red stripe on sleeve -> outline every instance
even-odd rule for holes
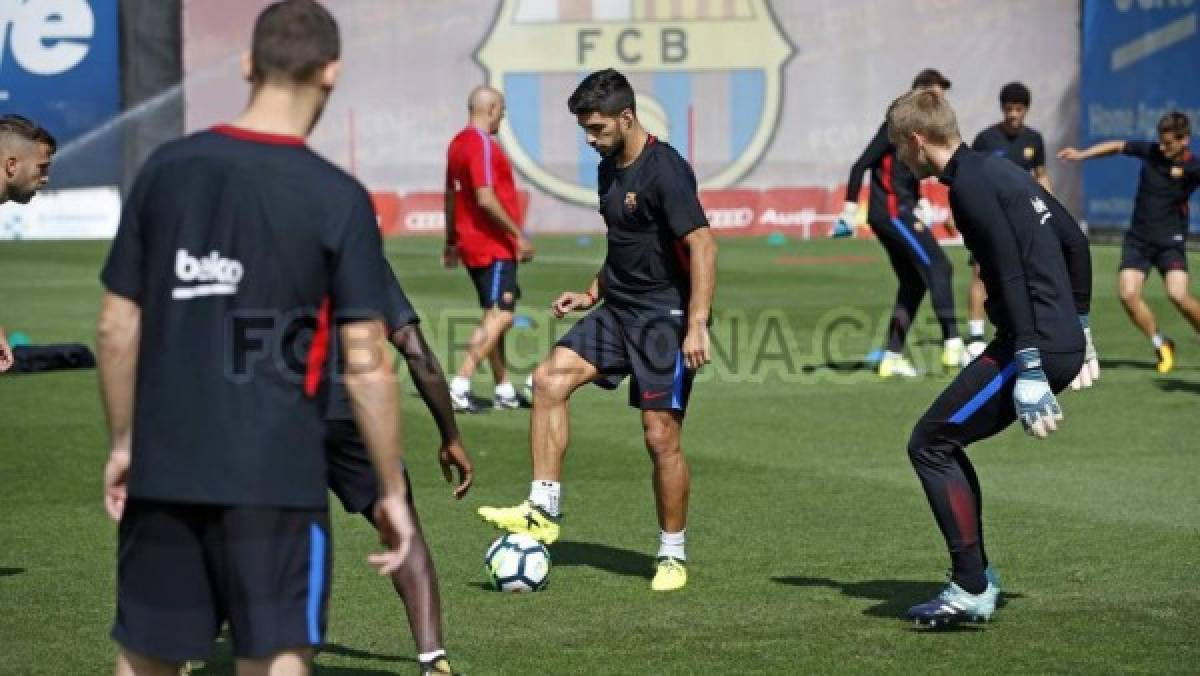
[[[323,301],[317,317],[317,326],[309,349],[304,384],[304,393],[311,398],[316,396],[328,356],[330,340],[331,308],[330,300],[327,296]]]

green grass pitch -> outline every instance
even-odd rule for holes
[[[882,250],[871,242],[812,242],[770,247],[761,238],[721,242],[716,338],[722,358],[697,385],[683,440],[694,474],[689,532],[690,584],[681,594],[653,595],[648,584],[657,531],[638,417],[620,393],[584,388],[572,403],[572,443],[565,471],[563,541],[554,547],[549,590],[524,597],[483,590],[482,555],[496,534],[475,517],[475,507],[523,500],[528,486],[527,414],[511,411],[459,419],[477,463],[478,484],[463,503],[454,503],[435,466],[436,430],[417,397],[404,396],[407,455],[416,496],[440,573],[448,647],[456,668],[470,674],[787,673],[1196,673],[1200,665],[1200,346],[1153,279],[1147,288],[1163,326],[1180,343],[1176,372],[1158,375],[1147,343],[1128,323],[1115,297],[1116,248],[1096,246],[1093,325],[1104,368],[1098,388],[1061,396],[1066,422],[1050,442],[1036,442],[1014,429],[970,449],[983,483],[989,552],[1005,583],[1007,602],[989,626],[935,634],[917,633],[899,619],[906,607],[935,593],[949,561],[904,450],[911,425],[949,379],[938,367],[916,382],[880,381],[856,365],[877,342],[895,289]],[[94,371],[0,378],[0,674],[100,674],[111,670],[115,530],[102,513],[100,471],[107,451]],[[364,563],[376,542],[367,524],[334,506],[336,562],[328,649],[317,658],[322,674],[375,674],[416,671],[407,625],[390,585]],[[0,246],[1,323],[43,342],[92,341],[105,243],[6,243]],[[526,371],[558,330],[542,312],[560,289],[582,289],[603,259],[603,238],[540,237],[538,263],[522,268],[523,306],[533,325],[515,330],[510,342],[516,366]],[[388,241],[388,254],[443,358],[466,337],[475,299],[465,273],[440,269],[436,239]],[[923,316],[912,342],[918,363],[934,364],[940,348],[931,318]],[[951,249],[961,301],[968,280],[963,249]],[[200,674],[230,673],[227,646]],[[490,378],[481,373],[476,392],[490,394]]]

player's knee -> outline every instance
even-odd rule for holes
[[[495,307],[490,310],[491,320],[495,325],[502,330],[507,330],[514,324],[514,311],[502,309],[498,307]]]
[[[675,427],[665,423],[652,422],[645,425],[644,434],[645,445],[652,458],[656,461],[676,456],[681,453],[678,431]]]
[[[1137,287],[1124,285],[1120,285],[1118,289],[1118,296],[1121,302],[1127,305],[1137,302],[1140,297],[1140,291]]]
[[[925,430],[923,425],[918,424],[913,430],[908,441],[907,448],[907,452],[911,462],[915,465],[922,464],[927,456],[931,449],[931,438]]]
[[[1166,293],[1170,301],[1174,304],[1178,306],[1187,304],[1191,297],[1187,286],[1178,285],[1169,285],[1166,289]]]
[[[547,401],[552,400],[560,401],[566,399],[571,389],[570,375],[561,368],[556,368],[552,362],[548,360],[539,364],[533,372],[533,388],[535,400]]]

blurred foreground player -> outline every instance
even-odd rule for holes
[[[472,461],[462,443],[442,368],[420,329],[419,318],[389,267],[385,321],[391,343],[405,358],[409,372],[419,393],[437,424],[442,442],[438,454],[444,477],[449,483],[454,481],[453,471],[458,473],[454,496],[459,499],[465,496],[473,481]],[[330,487],[348,512],[362,515],[375,526],[375,507],[379,497],[378,485],[368,450],[355,422],[350,398],[342,381],[343,369],[337,369],[329,379],[326,445]],[[441,607],[436,571],[414,508],[414,533],[407,558],[391,576],[393,586],[405,605],[423,674],[452,673],[442,639]],[[338,367],[338,362],[331,359],[330,364]]]
[[[937,627],[964,621],[987,621],[993,613],[1000,593],[998,579],[990,572],[984,547],[981,486],[965,449],[972,443],[991,437],[1018,419],[1028,433],[1042,439],[1056,430],[1063,416],[1054,394],[1066,387],[1084,366],[1085,338],[1080,321],[1090,310],[1091,266],[1087,239],[1066,210],[1026,172],[1005,159],[972,151],[961,140],[954,112],[941,93],[917,90],[898,98],[889,110],[890,135],[902,160],[919,176],[936,174],[949,188],[950,205],[965,244],[978,261],[988,296],[987,308],[998,334],[981,356],[971,362],[932,404],[913,430],[907,450],[948,547],[952,564],[951,578],[938,597],[909,609],[907,616],[922,625]]]
[[[313,651],[323,641],[331,564],[322,402],[317,397],[328,331],[334,326],[347,350],[346,387],[380,482],[375,518],[389,551],[367,557],[386,575],[405,563],[416,526],[402,470],[397,400],[384,324],[386,263],[372,205],[362,185],[304,146],[338,78],[340,42],[336,23],[326,10],[312,0],[286,0],[267,7],[258,17],[244,71],[254,88],[249,106],[237,121],[166,144],[147,161],[134,184],[101,277],[106,289],[98,323],[101,387],[112,448],[104,472],[106,510],[119,523],[116,616],[112,635],[120,646],[116,674],[174,674],[186,660],[209,658],[219,627],[228,623],[239,674],[309,674]],[[316,327],[311,347],[301,338]]]
[[[675,149],[646,132],[636,116],[635,94],[625,76],[609,68],[586,76],[568,100],[568,107],[584,131],[590,145],[603,156],[598,169],[599,208],[607,228],[607,254],[603,267],[585,292],[563,292],[551,307],[558,318],[575,311],[591,311],[568,331],[534,373],[534,398],[530,433],[533,480],[528,500],[512,508],[480,507],[481,518],[504,530],[527,533],[549,544],[559,537],[561,474],[569,439],[568,401],[574,392],[589,382],[611,390],[631,374],[630,405],[641,410],[645,444],[653,463],[652,480],[660,529],[660,543],[652,589],[658,591],[680,590],[687,583],[685,544],[690,478],[681,445],[682,428],[695,371],[711,360],[708,327],[716,278],[716,246],[697,194],[697,183],[692,169]]]
[[[1057,156],[1063,160],[1080,161],[1119,153],[1139,158],[1142,162],[1131,225],[1124,237],[1118,275],[1118,292],[1122,304],[1133,323],[1151,340],[1158,358],[1157,371],[1165,374],[1173,369],[1176,343],[1160,332],[1153,314],[1143,298],[1143,289],[1148,270],[1154,266],[1162,275],[1168,298],[1200,336],[1200,302],[1191,295],[1186,246],[1189,223],[1189,199],[1200,184],[1200,160],[1190,150],[1190,119],[1182,113],[1172,112],[1163,116],[1157,125],[1158,142],[1116,140],[1099,143],[1085,150],[1065,147]]]

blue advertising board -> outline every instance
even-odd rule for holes
[[[1192,121],[1194,153],[1200,117],[1200,0],[1085,0],[1083,4],[1081,134],[1081,147],[1112,139],[1157,139],[1156,125],[1162,114],[1174,110],[1186,113]],[[1134,157],[1086,161],[1083,168],[1085,218],[1093,225],[1128,228],[1140,165]],[[1191,232],[1200,232],[1200,202],[1192,196]]]
[[[63,149],[116,116],[120,111],[120,93],[117,0],[1,0],[0,5],[0,112],[25,115],[48,129],[59,140],[61,160]],[[72,162],[61,161],[52,173],[52,185],[67,172],[77,179],[86,174],[94,182],[109,182],[119,175],[120,140],[116,133],[89,140],[87,152],[77,153]],[[70,180],[76,184],[88,181]]]

